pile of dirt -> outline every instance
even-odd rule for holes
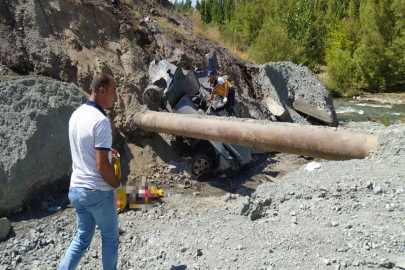
[[[73,85],[57,81],[49,78],[36,76],[26,76],[0,82],[1,101],[0,106],[0,150],[2,154],[0,158],[0,214],[16,210],[21,211],[24,201],[30,201],[41,193],[54,191],[55,186],[67,189],[71,172],[71,160],[68,135],[68,120],[75,109],[85,102],[86,98],[80,90]]]

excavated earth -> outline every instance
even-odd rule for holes
[[[25,170],[19,162],[28,152],[30,160],[38,159],[38,171],[52,165],[52,158],[44,161],[42,155],[53,153],[56,161],[66,154],[56,147],[64,140],[63,123],[74,108],[83,102],[93,73],[101,71],[113,73],[118,85],[118,99],[113,110],[107,112],[114,124],[115,145],[122,155],[123,176],[128,185],[141,181],[162,187],[164,199],[143,210],[125,210],[119,213],[120,238],[119,255],[119,269],[304,269],[405,269],[405,199],[404,169],[405,158],[405,125],[385,126],[375,123],[345,123],[344,128],[378,136],[378,144],[369,157],[361,160],[331,161],[283,153],[268,153],[257,156],[260,164],[229,179],[209,177],[197,181],[189,175],[187,150],[179,138],[164,134],[148,134],[137,129],[132,118],[141,108],[142,91],[149,84],[148,65],[152,60],[167,59],[176,64],[196,68],[205,68],[205,54],[213,50],[217,51],[219,72],[228,75],[238,88],[237,97],[242,103],[242,116],[268,120],[269,114],[262,100],[269,97],[280,101],[271,93],[280,81],[279,94],[290,100],[291,94],[298,94],[302,100],[309,100],[320,108],[330,108],[332,100],[326,97],[324,102],[315,101],[308,91],[324,95],[323,87],[306,68],[290,63],[266,64],[265,68],[281,75],[272,81],[260,76],[260,67],[236,58],[223,48],[197,34],[190,21],[173,8],[168,1],[116,1],[38,1],[0,0],[0,90],[0,138],[2,154],[0,169],[14,168],[15,174],[39,178],[34,165]],[[6,239],[0,243],[0,270],[23,269],[56,269],[76,231],[76,219],[61,181],[70,171],[62,170],[46,179],[53,188],[37,196],[36,200],[8,216],[13,228]],[[101,235],[97,230],[91,245],[77,269],[101,269]],[[294,111],[291,100],[282,104],[293,122],[311,124],[312,120]],[[45,146],[48,141],[54,142],[49,153]],[[29,144],[31,136],[42,145]],[[45,152],[36,158],[36,150]],[[152,20],[144,20],[146,13]],[[0,192],[0,200],[6,196]]]

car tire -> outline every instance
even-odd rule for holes
[[[193,157],[191,161],[191,167],[190,171],[191,173],[194,177],[198,177],[208,173],[212,170],[213,166],[213,164],[211,159],[207,154],[203,153],[199,152],[201,153],[196,153]]]
[[[151,110],[156,110],[160,108],[162,100],[161,97],[161,95],[159,87],[152,85],[153,86],[148,86],[143,93],[143,103]]]

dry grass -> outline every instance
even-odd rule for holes
[[[192,39],[178,27],[169,22],[167,19],[162,19],[158,18],[156,21],[159,28],[166,36],[167,37],[172,41],[175,39],[176,34],[179,36],[181,36],[181,38],[193,43],[196,42]]]
[[[237,46],[229,42],[223,40],[220,32],[218,26],[210,26],[204,27],[201,19],[201,15],[199,12],[193,11],[189,14],[189,18],[192,20],[193,24],[193,30],[195,34],[203,36],[211,40],[212,41],[217,43],[226,48],[233,54],[242,59],[250,61],[248,53],[237,48]]]

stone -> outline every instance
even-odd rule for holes
[[[5,240],[10,231],[11,227],[11,225],[8,219],[6,218],[1,218],[0,221],[0,241],[1,241]]]
[[[382,260],[384,261],[380,263],[379,266],[381,268],[386,268],[391,269],[395,267],[396,266],[395,263],[388,260]]]
[[[174,165],[170,165],[169,168],[169,172],[173,174],[177,174],[178,172],[177,167]]]
[[[238,194],[242,196],[247,196],[248,195],[245,188],[238,188],[240,189],[236,190],[236,194]]]
[[[222,201],[227,202],[231,197],[230,193],[229,193],[225,194],[225,195],[221,197]]]
[[[376,195],[381,194],[383,192],[381,187],[379,186],[375,186],[373,189],[373,193]]]
[[[397,259],[395,264],[396,266],[397,267],[401,269],[405,269],[405,257],[401,258],[399,258]]]
[[[242,202],[239,210],[239,214],[242,215],[247,214],[247,213],[249,209],[250,203],[250,199],[249,197],[245,197]]]
[[[317,108],[317,107],[305,101],[301,100],[295,100],[293,104],[294,109],[300,112],[310,116],[322,122],[332,126],[337,126],[337,122],[338,123],[336,114],[334,110]]]
[[[275,116],[277,120],[286,121],[288,117],[288,112],[284,109],[285,108],[272,98],[270,97],[268,97],[264,102],[268,110]]]
[[[62,210],[61,206],[57,206],[59,207],[50,207],[46,210],[49,212],[58,212]]]

